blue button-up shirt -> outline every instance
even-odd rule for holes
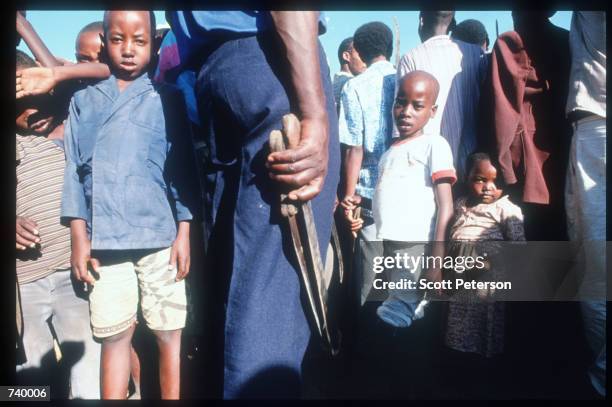
[[[246,35],[250,35],[269,30],[274,26],[269,11],[248,10],[240,11],[200,11],[167,11],[166,17],[176,37],[181,63],[185,66],[192,64],[194,59],[201,61],[221,43],[233,38]],[[322,11],[319,15],[319,35],[326,32],[326,24]]]
[[[190,131],[182,95],[177,89],[168,85],[154,87],[147,74],[142,74],[120,93],[114,76],[76,93],[71,102],[64,137],[67,163],[62,198],[61,218],[64,225],[74,218],[85,219],[93,250],[140,249],[169,247],[176,237],[176,221],[190,220],[197,201],[197,178]]]
[[[361,74],[347,81],[342,90],[339,120],[339,137],[341,143],[351,146],[363,146],[363,158],[356,193],[362,196],[372,199],[376,185],[378,174],[378,163],[382,155],[389,147],[391,140],[393,128],[392,108],[394,99],[396,70],[390,62],[385,60],[377,62],[371,65]]]

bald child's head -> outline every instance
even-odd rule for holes
[[[77,36],[75,44],[75,55],[78,63],[96,62],[100,62],[100,59],[102,43],[101,36],[103,32],[103,25],[101,21],[97,21],[89,24],[82,28]]]
[[[421,135],[424,127],[430,119],[434,117],[437,109],[436,101],[439,93],[439,85],[437,80],[429,73],[422,71],[412,71],[401,78],[398,84],[398,91],[393,109],[394,118],[399,132],[402,138],[412,137]]]

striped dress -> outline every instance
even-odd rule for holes
[[[42,136],[24,136],[16,135],[16,175],[17,179],[16,198],[16,215],[31,219],[37,223],[41,241],[39,246],[35,249],[28,249],[24,252],[18,251],[16,262],[17,277],[19,284],[24,284],[38,280],[51,274],[58,269],[70,268],[70,228],[60,225],[60,211],[65,162],[63,149],[57,144]]]

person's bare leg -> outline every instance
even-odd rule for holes
[[[181,339],[182,329],[177,330],[165,331],[154,330],[157,341],[159,352],[159,367],[161,394],[161,399],[179,399],[180,393],[180,357]]]
[[[123,332],[103,339],[101,353],[101,365],[100,369],[101,391],[101,399],[126,399],[127,395],[130,371],[130,356],[131,342],[134,330],[133,324],[130,328]]]
[[[130,353],[130,363],[131,367],[130,372],[131,377],[134,384],[134,393],[131,398],[136,399],[140,399],[140,363],[138,355],[135,350],[133,346],[131,346]]]

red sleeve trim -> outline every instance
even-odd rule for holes
[[[445,178],[449,178],[451,181],[451,185],[455,184],[457,180],[456,173],[454,169],[450,169],[448,170],[441,170],[436,172],[432,174],[432,180],[434,183],[441,179]]]

